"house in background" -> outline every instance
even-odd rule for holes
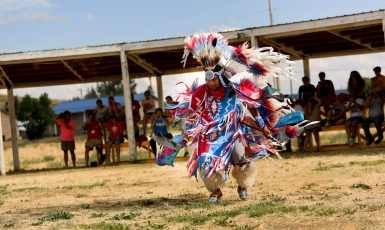
[[[104,97],[102,98],[97,98],[80,100],[70,101],[63,102],[53,107],[54,112],[56,115],[61,113],[67,110],[71,112],[71,117],[75,122],[76,127],[75,128],[75,134],[79,134],[83,133],[82,125],[86,120],[87,114],[92,111],[96,108],[96,102],[98,99],[102,100],[104,106],[108,106],[108,97]],[[56,124],[48,128],[48,133],[55,136],[60,135],[60,127]],[[125,99],[123,95],[119,96],[114,96],[115,101],[120,103],[124,110],[125,104]],[[134,94],[134,99],[140,102],[144,97],[144,93],[140,94]],[[152,96],[155,101],[155,107],[158,107],[159,103],[156,97]],[[143,119],[143,111],[141,108],[140,113]]]
[[[2,128],[3,140],[7,140],[11,138],[11,132],[10,119],[8,111],[1,109],[1,122]],[[16,131],[18,138],[19,136],[18,121],[17,118],[14,122],[16,123]]]

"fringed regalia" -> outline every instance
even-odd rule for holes
[[[247,42],[237,47],[230,46],[225,38],[217,33],[204,33],[185,38],[185,49],[182,63],[185,63],[190,53],[202,66],[205,71],[206,79],[218,78],[222,86],[216,90],[212,90],[205,84],[199,86],[196,81],[176,98],[181,103],[167,108],[175,111],[175,120],[181,120],[185,127],[184,140],[182,146],[191,146],[193,150],[187,164],[188,173],[189,177],[201,175],[207,189],[218,199],[222,196],[217,194],[225,181],[231,166],[234,165],[233,174],[239,186],[238,191],[241,198],[246,187],[252,187],[256,174],[256,165],[251,164],[251,159],[262,158],[269,158],[269,154],[278,154],[274,147],[284,145],[289,139],[297,137],[304,130],[296,125],[303,120],[302,112],[296,112],[276,93],[276,89],[271,88],[265,79],[265,76],[282,77],[291,78],[293,73],[292,61],[288,61],[288,56],[273,52],[273,48],[248,48]],[[171,164],[178,150],[171,150],[165,147],[156,159],[159,165]],[[235,75],[241,75],[241,79],[238,83],[230,80]],[[258,111],[259,115],[255,116],[250,113],[253,109]]]

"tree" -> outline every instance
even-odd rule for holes
[[[369,95],[371,87],[371,78],[367,77],[363,77],[363,79],[365,82],[365,87],[364,89],[365,95]]]
[[[86,99],[102,97],[118,95],[123,95],[123,85],[121,80],[117,80],[115,81],[103,82],[97,83],[96,88],[92,87],[90,88],[92,89],[87,89],[87,91],[84,97]],[[134,79],[130,79],[130,88],[132,93],[136,95],[136,87],[137,85]]]
[[[92,87],[91,89],[87,89],[87,91],[84,97],[86,99],[98,98],[98,95],[94,88]]]
[[[54,124],[54,113],[51,107],[51,100],[45,92],[38,99],[30,97],[28,94],[24,96],[20,103],[19,107],[16,111],[16,115],[19,121],[23,122],[22,126],[26,129],[27,138],[31,140],[43,138],[45,132],[50,124]]]
[[[15,97],[14,95],[14,106],[16,112],[18,108],[20,103],[18,99],[18,98],[17,94]],[[8,112],[9,112],[8,103],[8,101],[6,101],[4,107],[4,109]]]

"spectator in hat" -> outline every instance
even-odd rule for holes
[[[315,97],[316,91],[316,89],[314,85],[310,84],[310,80],[308,76],[304,76],[302,79],[303,85],[299,87],[298,96],[299,94],[299,103],[304,107],[306,106],[309,98],[314,97]]]
[[[377,91],[373,91],[369,95],[365,104],[365,108],[369,108],[369,116],[363,120],[362,125],[363,130],[364,130],[367,141],[366,143],[367,147],[373,143],[378,144],[383,140],[382,123],[384,120],[384,110],[383,106],[384,104],[384,100],[383,98],[379,96]],[[373,136],[370,132],[370,123],[374,123],[375,126],[377,131],[378,137],[378,138],[375,142]]]
[[[320,81],[319,81],[317,86],[317,90],[316,95],[317,93],[317,98],[321,100],[321,106],[325,107],[324,108],[325,114],[327,114],[330,109],[330,105],[335,101],[335,95],[336,97],[334,86],[332,81],[330,80],[325,80],[326,76],[324,72],[320,72],[319,75],[319,77]]]
[[[331,110],[328,111],[325,127],[327,127],[337,125],[341,125],[345,124],[346,120],[346,108],[343,102],[343,96],[341,95],[337,95],[336,98],[336,102],[331,106]]]

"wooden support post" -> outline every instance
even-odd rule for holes
[[[1,175],[6,175],[5,164],[4,152],[3,143],[3,137],[1,121],[1,111],[0,113],[0,171]]]
[[[124,50],[121,50],[120,54],[121,64],[122,73],[123,87],[125,102],[126,123],[127,127],[127,132],[129,147],[130,161],[135,163],[137,154],[136,153],[136,142],[134,132],[134,121],[132,111],[131,93],[130,86],[130,82],[127,58],[126,54]]]
[[[7,89],[8,99],[9,116],[11,129],[11,134],[12,146],[13,154],[14,170],[20,170],[20,166],[18,150],[18,145],[17,129],[15,121],[16,119],[15,113],[14,102],[13,88],[12,87]]]
[[[310,70],[309,59],[308,57],[304,57],[303,60],[303,66],[304,72],[304,76],[308,76],[311,83]]]
[[[252,35],[251,38],[251,46],[255,48],[258,48],[258,40],[257,36]]]
[[[161,109],[164,110],[164,99],[163,94],[162,79],[161,75],[157,76],[156,75],[157,88],[158,96],[158,100],[159,108],[163,108]]]

